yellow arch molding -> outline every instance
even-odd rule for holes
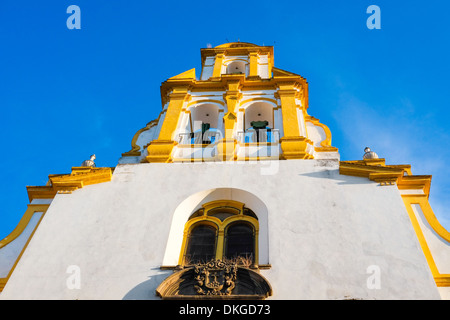
[[[7,237],[0,241],[0,248],[3,248],[17,238],[25,229],[28,225],[33,215],[37,212],[43,212],[43,213],[26,242],[17,258],[8,274],[6,278],[0,278],[0,292],[2,291],[6,284],[29,243],[38,227],[50,205],[49,204],[41,205],[35,205],[29,204],[26,211],[16,227]]]
[[[186,109],[193,105],[197,104],[210,103],[221,104],[219,105],[225,106],[225,103],[223,101],[208,99],[201,99],[203,100],[198,100],[192,101],[187,104]]]
[[[247,65],[249,63],[248,60],[242,59],[238,58],[240,59],[234,59],[230,58],[230,59],[223,60],[223,64],[226,65],[230,64],[232,62],[237,61],[241,61],[246,62]]]
[[[276,99],[261,97],[253,97],[255,98],[251,98],[244,100],[240,101],[239,105],[241,105],[241,106],[246,103],[253,101],[268,101],[276,105],[273,107],[276,108],[278,107],[277,101]]]
[[[432,228],[441,238],[450,243],[450,233],[439,223],[434,214],[429,203],[426,195],[415,195],[402,195],[402,198],[416,234],[429,266],[437,286],[442,287],[446,287],[450,286],[450,274],[441,274],[438,269],[432,255],[418,221],[412,208],[412,204],[419,204],[426,219]]]

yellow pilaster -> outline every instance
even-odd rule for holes
[[[233,112],[229,111],[230,112],[226,113],[223,119],[224,123],[225,138],[220,141],[217,146],[218,155],[217,156],[219,160],[226,161],[234,160],[235,156],[234,153],[236,144],[236,140],[233,137],[233,131],[234,127],[237,117]]]
[[[284,84],[279,84],[278,96],[279,96],[281,103],[281,107],[283,122],[284,137],[280,139],[282,152],[282,157],[285,159],[301,159],[310,158],[310,155],[306,151],[308,145],[312,142],[305,137],[300,135],[297,113],[297,107],[295,101],[297,91],[296,93],[293,82],[289,82]]]
[[[217,54],[215,60],[215,62],[213,72],[213,78],[217,78],[221,76],[221,71],[223,59],[224,55],[222,54]]]
[[[234,111],[237,104],[242,96],[239,89],[240,89],[241,84],[239,80],[236,80],[228,82],[228,89],[224,96],[227,103],[228,112],[224,115],[223,119],[224,123],[224,138],[218,144],[217,148],[218,152],[217,156],[219,160],[227,161],[228,160],[234,160],[235,156],[234,154],[236,143],[236,141],[233,137],[233,132],[237,117]]]
[[[258,76],[258,53],[256,52],[251,52],[249,55],[250,61],[249,76]]]
[[[186,85],[181,87],[175,87],[169,97],[169,103],[166,114],[158,139],[151,142],[147,149],[148,153],[146,160],[148,162],[168,162],[173,148],[176,144],[176,142],[172,140],[172,135],[175,130],[176,129],[183,105],[185,101],[189,100],[190,96]]]

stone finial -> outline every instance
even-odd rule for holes
[[[364,152],[363,159],[378,159],[378,155],[374,152],[368,147],[367,146],[364,150],[365,154]]]
[[[93,161],[97,158],[96,157],[94,153],[93,155],[91,155],[89,160],[87,160],[83,161],[82,165],[80,166],[85,167],[95,167],[95,162]]]

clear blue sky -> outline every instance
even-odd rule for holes
[[[228,1],[224,2],[174,1],[86,1],[82,0],[34,1],[1,0],[0,5],[0,105],[1,111],[0,144],[2,152],[0,177],[1,181],[0,240],[9,235],[25,212],[28,201],[26,185],[45,185],[49,174],[70,173],[72,166],[77,166],[95,152],[97,166],[115,166],[121,154],[130,149],[130,142],[135,132],[157,116],[161,109],[159,87],[165,79],[194,67],[200,76],[200,48],[238,40],[263,45],[274,45],[275,66],[300,74],[309,81],[309,113],[329,126],[333,135],[333,145],[339,148],[342,160],[361,160],[364,147],[369,146],[390,164],[412,164],[413,174],[433,174],[430,200],[437,218],[450,231],[450,200],[449,137],[450,93],[449,87],[450,47],[449,1],[364,1]],[[81,8],[81,30],[68,30],[66,8],[73,3]],[[368,30],[366,8],[373,3],[381,8],[381,30]]]

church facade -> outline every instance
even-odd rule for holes
[[[414,175],[410,165],[389,164],[368,148],[360,159],[341,161],[338,148],[331,144],[331,132],[327,126],[309,114],[308,83],[301,75],[274,67],[273,47],[237,42],[201,49],[202,71],[197,79],[194,68],[168,79],[161,86],[162,110],[159,117],[137,131],[131,142],[131,149],[123,154],[114,168],[95,167],[95,155],[67,174],[51,174],[46,186],[27,186],[30,203],[17,228],[0,243],[0,299],[315,299],[450,299],[450,234],[436,219],[428,201],[432,176]]]

